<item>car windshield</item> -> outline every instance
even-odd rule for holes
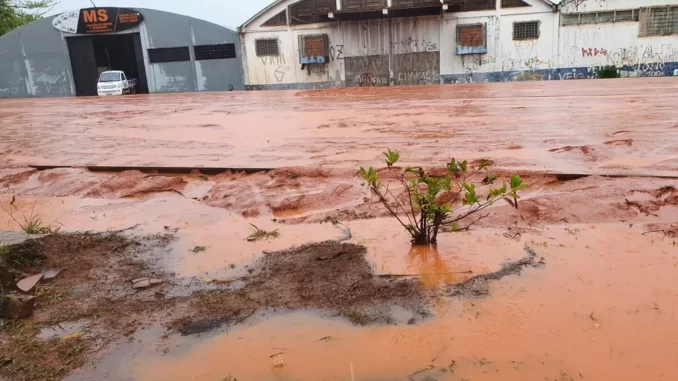
[[[100,77],[99,82],[116,82],[121,80],[121,74],[118,72],[103,72]]]

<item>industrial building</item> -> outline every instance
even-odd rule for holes
[[[0,37],[0,97],[10,98],[35,97],[83,96],[97,95],[97,81],[100,73],[107,70],[123,70],[129,78],[137,78],[139,83],[137,91],[143,93],[240,90],[244,88],[241,51],[237,32],[212,23],[181,15],[150,9],[106,8],[81,9],[36,21]]]
[[[342,86],[383,86],[396,85],[594,78],[601,66],[615,65],[622,76],[659,76],[678,75],[678,6],[674,0],[489,0],[278,0],[251,18],[240,28],[244,75],[247,89],[320,88]]]

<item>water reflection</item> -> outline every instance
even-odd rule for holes
[[[463,280],[470,274],[460,273],[460,270],[453,267],[442,257],[436,245],[427,246],[413,245],[410,249],[408,255],[408,268],[414,270],[420,277],[421,283],[426,287],[435,287],[444,284],[449,284],[458,282]]]

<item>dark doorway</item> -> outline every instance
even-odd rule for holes
[[[138,80],[137,93],[148,93],[148,87],[139,32],[130,34],[104,35],[77,37],[67,38],[77,96],[97,96],[96,84],[100,73],[107,70],[123,70],[128,78],[134,78]]]

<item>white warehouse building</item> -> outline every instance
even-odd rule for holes
[[[353,86],[376,86],[533,80],[557,80],[596,77],[600,67],[614,65],[622,76],[661,76],[678,75],[678,4],[673,0],[522,0],[277,0],[245,23],[240,29],[244,76],[247,89],[287,89]]]

